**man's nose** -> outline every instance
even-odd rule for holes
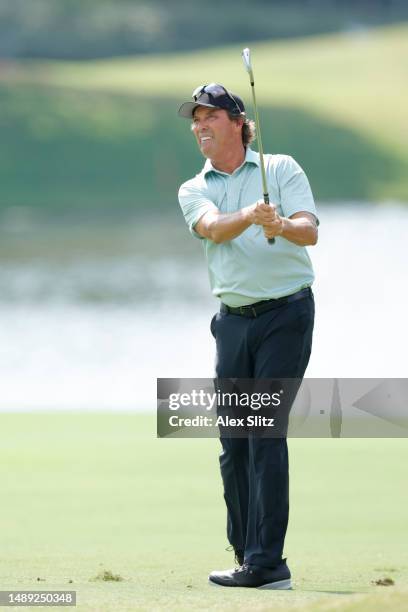
[[[200,131],[204,129],[204,130],[207,129],[207,125],[208,123],[206,118],[201,119],[197,120],[196,120],[195,124],[198,131],[199,130]]]

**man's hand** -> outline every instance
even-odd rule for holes
[[[259,200],[254,204],[249,207],[249,219],[252,224],[261,225],[270,224],[275,220],[276,212],[276,208],[272,203],[271,205],[265,204],[263,200]]]
[[[276,211],[276,206],[273,204],[265,204],[263,200],[260,200],[250,207],[250,221],[254,224],[263,226],[264,234],[267,239],[273,238],[278,235],[282,234],[283,230],[283,220]]]
[[[264,234],[267,239],[270,239],[280,235],[283,233],[284,225],[283,218],[276,214],[275,220],[267,224],[263,225]]]

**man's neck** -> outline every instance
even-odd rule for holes
[[[236,169],[242,165],[245,159],[246,150],[242,145],[242,148],[235,150],[234,149],[227,152],[228,153],[221,158],[223,159],[211,159],[212,166],[217,170],[225,173],[232,174]]]

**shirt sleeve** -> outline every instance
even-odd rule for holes
[[[281,205],[284,216],[289,217],[298,212],[305,211],[312,213],[316,218],[317,224],[319,222],[313,196],[307,176],[299,164],[290,156],[282,155],[277,168],[277,178],[280,191]]]
[[[210,200],[205,184],[197,184],[197,178],[186,182],[180,187],[178,195],[179,201],[185,220],[192,235],[202,240],[204,237],[198,234],[194,229],[195,226],[201,217],[207,212],[213,210],[218,210],[214,202]]]

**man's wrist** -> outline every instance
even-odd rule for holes
[[[242,209],[244,214],[244,220],[249,224],[247,225],[252,225],[254,222],[254,214],[253,216],[254,210],[254,205],[250,205]]]
[[[281,217],[282,223],[282,228],[280,234],[282,237],[286,237],[284,235],[286,231],[290,228],[290,219],[289,219],[286,217]]]

